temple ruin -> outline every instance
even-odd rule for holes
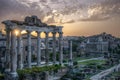
[[[23,57],[24,55],[21,49],[22,49],[21,46],[22,42],[21,39],[22,41],[22,36],[21,32],[24,30],[28,31],[27,32],[27,42],[28,46],[27,57],[27,68],[31,68],[32,67],[31,62],[31,49],[32,51],[31,44],[31,32],[36,31],[37,35],[37,66],[41,66],[41,50],[40,46],[41,42],[41,33],[44,32],[45,34],[45,58],[46,56],[45,64],[48,65],[49,65],[49,61],[48,46],[48,41],[49,33],[52,33],[53,41],[53,64],[56,64],[56,46],[55,48],[56,44],[55,45],[56,37],[56,33],[60,34],[59,35],[59,55],[60,53],[59,60],[59,64],[63,65],[63,52],[62,39],[63,35],[62,28],[64,27],[60,26],[50,26],[46,24],[41,22],[41,20],[36,17],[38,16],[32,16],[30,17],[26,17],[24,21],[7,20],[2,22],[4,24],[5,24],[6,35],[7,37],[6,48],[6,52],[5,57],[6,55],[5,70],[6,72],[10,72],[12,78],[13,77],[17,77],[17,71],[16,71],[19,67],[19,69],[23,69],[24,67]],[[19,35],[16,35],[15,32],[17,29]],[[16,44],[16,39],[19,42],[17,43]]]

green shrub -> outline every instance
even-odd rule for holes
[[[103,68],[102,65],[97,65],[97,69],[102,69]]]
[[[78,65],[78,62],[76,61],[72,63],[74,64],[72,65]]]
[[[0,73],[0,80],[4,79],[4,75]]]
[[[46,71],[50,71],[57,70],[61,68],[63,68],[59,65],[54,65],[50,66],[38,67],[27,68],[22,70],[17,70],[18,74],[21,75],[27,74],[38,73]]]

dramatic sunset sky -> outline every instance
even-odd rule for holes
[[[64,26],[64,27],[63,31],[65,36],[69,35],[70,36],[87,36],[97,34],[104,32],[106,32],[114,35],[120,37],[120,0],[0,0],[0,22],[4,21],[2,20],[10,19],[23,20],[25,16],[36,15],[44,22],[48,23],[49,24],[53,24],[57,25]],[[3,27],[2,23],[1,25],[0,23],[0,27]]]

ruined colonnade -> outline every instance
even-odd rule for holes
[[[64,27],[58,26],[49,26],[41,22],[36,16],[31,16],[33,17],[26,17],[24,22],[11,20],[4,21],[3,24],[5,24],[6,33],[7,39],[7,45],[6,50],[7,48],[6,57],[6,71],[11,72],[12,76],[17,76],[17,71],[16,73],[17,68],[22,69],[23,69],[24,65],[23,61],[23,57],[24,55],[22,51],[23,51],[21,47],[22,42],[21,39],[22,41],[22,36],[21,32],[24,30],[28,31],[27,32],[27,43],[28,47],[27,58],[27,67],[30,68],[32,67],[31,62],[32,57],[31,54],[32,49],[31,46],[32,46],[31,41],[31,33],[32,31],[36,31],[37,33],[37,66],[40,66],[41,64],[41,47],[40,49],[41,41],[41,33],[44,32],[45,34],[45,49],[46,65],[49,65],[49,56],[48,43],[49,33],[51,32],[53,35],[53,62],[55,65],[56,61],[56,33],[60,34],[59,35],[59,54],[60,54],[59,58],[59,62],[62,66],[63,62],[63,48],[62,43],[63,39],[63,35],[62,28]],[[16,35],[15,32],[17,29],[19,33],[19,35]],[[17,39],[17,44],[16,42]]]

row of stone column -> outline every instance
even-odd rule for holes
[[[9,67],[6,69],[9,69],[10,66],[13,70],[14,65],[15,66],[18,66],[19,69],[22,69],[23,67],[23,53],[22,51],[24,50],[21,50],[22,48],[21,49],[22,45],[21,46],[22,42],[21,44],[22,36],[20,31],[18,36],[17,34],[17,45],[16,42],[16,36],[14,30],[10,30],[8,31],[7,32],[7,40],[8,38],[7,43],[7,52],[8,50],[7,54],[8,53],[6,57],[7,57],[6,60],[7,60],[6,63],[7,63],[6,67]],[[40,66],[41,64],[41,50],[40,46],[41,44],[41,40],[40,33],[42,32],[37,31],[37,66]],[[27,31],[27,35],[28,39],[27,37],[28,41],[27,39],[28,43],[27,41],[28,46],[27,61],[28,64],[27,65],[30,69],[31,67],[31,31]],[[61,32],[59,32],[59,49],[60,59],[59,57],[60,64],[62,64],[63,58],[63,52],[62,39],[63,33]],[[49,56],[48,51],[49,53],[48,48],[48,40],[49,32],[45,32],[45,46],[46,44],[45,53],[46,61],[46,65],[48,65],[49,61]],[[56,32],[52,32],[53,36],[53,62],[55,65],[56,61]],[[17,46],[17,51],[16,48],[16,44]],[[11,49],[10,47],[11,45]],[[16,59],[18,58],[18,60]],[[15,67],[14,69],[16,69]],[[18,57],[17,56],[18,54]]]
[[[40,49],[41,40],[40,33],[42,32],[37,32],[37,66],[40,66],[41,64],[41,47]],[[48,45],[49,47],[48,42],[49,44],[48,40],[49,36],[49,32],[45,32],[45,54],[46,60],[45,61],[47,66],[49,63],[49,50],[48,52],[49,48]],[[29,31],[28,33],[28,61],[27,59],[28,63],[28,67],[31,68],[31,35]],[[60,60],[60,64],[62,64],[63,58],[62,59],[63,55],[63,51],[62,48],[63,50],[62,41],[62,37],[63,35],[62,34],[64,33],[60,32],[59,35],[59,46]],[[53,62],[55,65],[56,61],[56,32],[52,32],[53,36]]]
[[[21,40],[22,42],[22,37],[21,32],[18,33],[20,34],[16,36],[15,34],[15,30],[13,29],[6,29],[7,37],[7,45],[6,50],[7,48],[6,59],[6,72],[11,72],[11,74],[15,75],[13,76],[17,75],[16,71],[17,67],[20,69],[24,68],[23,67],[23,52],[21,51],[24,51],[20,49],[22,49]],[[40,66],[41,64],[41,50],[40,46],[41,44],[41,40],[40,33],[42,32],[37,31],[37,66]],[[31,68],[31,31],[27,31],[28,43],[27,41],[28,46],[27,61],[28,65],[27,63],[28,68]],[[63,58],[63,50],[62,41],[63,33],[61,32],[59,32],[59,47],[60,61],[59,59],[60,63],[61,64],[62,64]],[[48,42],[48,40],[49,32],[45,32],[46,37],[45,38],[45,43],[46,47],[45,49],[46,65],[50,64],[49,63]],[[52,32],[53,34],[53,61],[55,65],[56,62],[56,32]],[[17,44],[16,43],[16,38],[17,40]],[[17,50],[16,47],[16,45],[17,46]]]

